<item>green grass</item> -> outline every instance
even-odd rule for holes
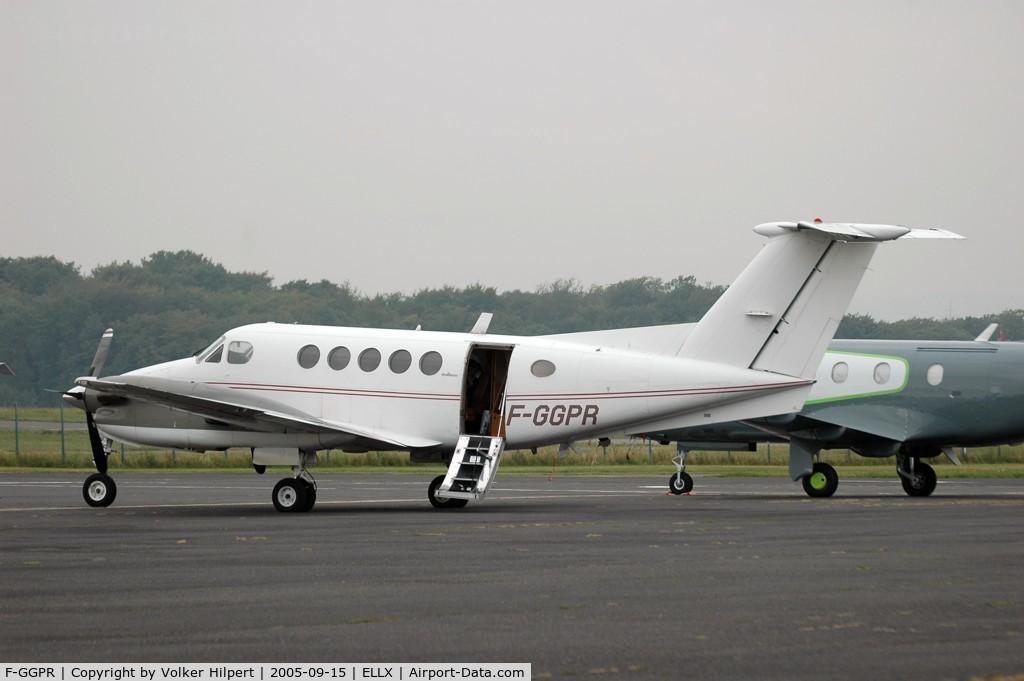
[[[51,422],[59,423],[61,419],[61,409],[57,408],[37,407],[0,407],[0,421],[14,421],[17,417],[18,421]],[[63,418],[66,423],[85,423],[85,412],[75,408],[68,408],[63,410]]]
[[[666,475],[674,471],[675,446],[637,440],[603,447],[591,442],[577,444],[578,453],[560,459],[556,448],[541,448],[537,454],[520,450],[507,451],[502,460],[502,471],[521,474],[598,475],[623,474]],[[17,432],[12,429],[0,429],[0,468],[24,470],[92,470],[91,453],[87,434],[84,430],[44,431],[19,428]],[[165,471],[171,469],[218,471],[247,470],[251,468],[250,453],[245,449],[233,449],[226,452],[197,453],[154,448],[139,448],[116,445],[109,462],[111,469],[143,471]],[[757,452],[693,452],[688,456],[687,471],[697,475],[783,477],[788,476],[788,446],[784,444],[759,445]],[[957,454],[966,465],[957,468],[941,457],[930,460],[941,478],[986,477],[1024,477],[1024,445],[957,450]],[[409,454],[398,452],[376,452],[353,454],[334,451],[319,453],[317,469],[365,473],[408,473],[421,475],[431,470],[444,470],[440,463],[427,466],[411,463]],[[892,477],[896,461],[892,457],[880,459],[865,458],[844,450],[824,452],[821,459],[836,466],[842,477]],[[60,409],[18,409],[18,421],[60,422]],[[65,423],[84,422],[81,411],[70,409],[64,411]],[[14,409],[0,409],[0,420],[14,420]]]

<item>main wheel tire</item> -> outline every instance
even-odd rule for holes
[[[921,497],[930,496],[937,486],[937,476],[933,468],[929,465],[918,460],[914,464],[914,473],[908,478],[901,475],[900,478],[904,491],[910,496]]]
[[[307,499],[306,486],[305,481],[300,481],[293,478],[284,478],[275,485],[272,495],[272,500],[276,509],[281,512],[296,512],[304,509]]]
[[[837,491],[839,479],[838,475],[834,468],[828,463],[818,462],[813,465],[811,474],[802,478],[803,489],[808,496],[816,498],[821,498],[830,497]]]
[[[669,480],[669,489],[672,494],[680,495],[689,493],[693,488],[693,480],[691,476],[685,472],[681,472],[671,476]]]
[[[308,480],[302,479],[301,481],[305,486],[306,501],[302,508],[298,510],[301,512],[309,512],[315,505],[317,497],[317,491],[315,485]]]
[[[445,475],[439,475],[433,479],[428,487],[428,499],[433,507],[439,509],[456,509],[465,507],[468,503],[468,499],[455,499],[447,498],[443,499],[436,496],[436,491],[445,479]]]
[[[87,504],[93,507],[106,507],[112,504],[116,496],[116,485],[111,477],[105,473],[95,473],[87,477],[83,485],[83,496]]]

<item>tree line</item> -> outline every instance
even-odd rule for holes
[[[585,286],[573,279],[552,281],[529,292],[514,290],[504,292],[482,285],[422,289],[413,293],[362,294],[348,282],[294,280],[277,286],[268,273],[231,272],[194,251],[156,252],[138,263],[110,263],[83,275],[78,266],[52,257],[0,258],[0,360],[13,367],[16,377],[0,377],[0,405],[51,406],[57,402],[53,392],[69,388],[74,378],[87,372],[102,331],[113,326],[116,336],[103,374],[113,374],[195,353],[233,326],[262,321],[452,331],[469,331],[481,312],[494,312],[491,333],[532,335],[697,321],[724,291],[724,286],[697,282],[691,275],[670,280],[644,276],[604,286]],[[838,338],[972,339],[991,322],[998,322],[1004,340],[1024,339],[1024,310],[1008,310],[996,315],[938,320],[923,317],[886,323],[865,315],[847,315],[836,334]]]

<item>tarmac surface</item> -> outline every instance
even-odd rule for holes
[[[430,475],[318,474],[318,503],[310,514],[278,513],[269,500],[278,475],[114,473],[119,497],[108,509],[87,508],[82,497],[83,473],[0,473],[0,661],[14,662],[531,662],[533,678],[864,679],[964,679],[1024,673],[1024,480],[942,480],[932,498],[908,498],[894,480],[844,480],[832,499],[810,499],[790,480],[696,477],[693,496],[667,495],[668,470],[663,477],[504,476],[500,473],[489,496],[458,511],[435,511],[425,500]]]

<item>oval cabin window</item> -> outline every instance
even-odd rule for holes
[[[314,345],[307,345],[300,349],[297,358],[299,364],[302,368],[309,369],[313,367],[318,363],[320,356],[320,352],[318,347]]]
[[[345,368],[349,363],[351,358],[351,354],[348,348],[343,346],[339,346],[331,350],[328,357],[329,366],[334,370],[339,371]]]
[[[421,357],[419,364],[421,372],[425,375],[434,375],[438,373],[442,366],[442,356],[437,351],[429,351]]]
[[[532,364],[531,369],[532,374],[537,377],[548,377],[554,374],[556,369],[555,365],[551,361],[545,360],[537,360]]]
[[[891,374],[891,366],[887,363],[883,362],[876,365],[874,372],[874,381],[878,384],[885,384],[890,380]]]
[[[359,367],[366,372],[371,372],[377,369],[381,361],[381,355],[380,351],[374,348],[369,348],[362,351],[359,356],[358,361]]]
[[[940,364],[934,364],[928,367],[926,377],[929,384],[933,386],[937,386],[941,384],[944,377],[944,367]]]
[[[844,362],[838,362],[832,367],[831,377],[834,383],[840,384],[845,382],[849,375],[849,365]]]
[[[394,352],[389,359],[389,367],[394,373],[399,374],[403,373],[409,369],[412,361],[411,354],[406,350],[402,349]]]

